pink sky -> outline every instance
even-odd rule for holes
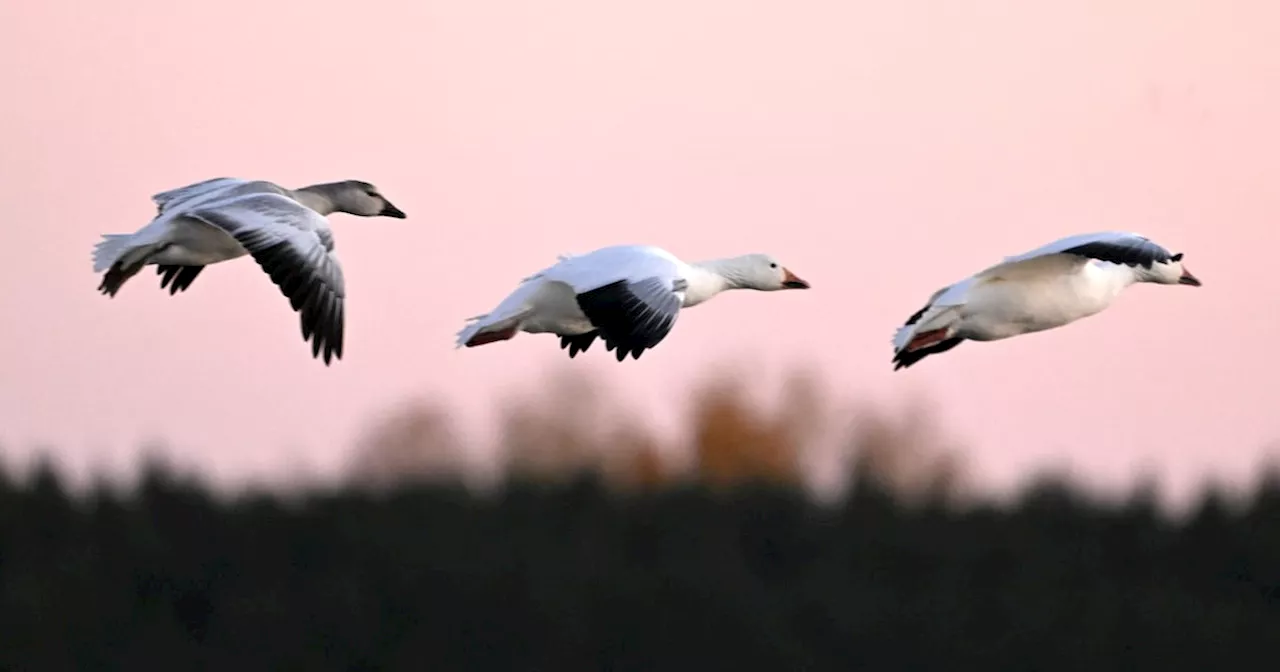
[[[0,444],[13,461],[47,445],[70,467],[128,465],[144,440],[161,439],[216,478],[333,470],[374,415],[408,397],[440,400],[477,427],[493,404],[536,390],[546,375],[576,369],[596,374],[656,422],[679,415],[680,392],[715,365],[737,362],[757,372],[749,380],[767,395],[796,365],[820,369],[840,396],[893,408],[922,395],[938,405],[941,425],[973,447],[972,465],[993,484],[1005,484],[1037,467],[1064,464],[1099,483],[1123,483],[1140,467],[1183,487],[1207,475],[1243,479],[1280,433],[1274,382],[1280,372],[1273,251],[1280,243],[1277,157],[1280,153],[1280,6],[1272,0],[856,1],[844,0],[457,1],[413,0],[181,3],[141,0],[123,4],[20,0],[0,5],[0,201],[5,209],[0,291]],[[288,303],[250,259],[211,267],[186,294],[171,298],[148,269],[111,301],[97,293],[89,255],[101,232],[132,232],[152,217],[154,192],[221,175],[274,180],[289,187],[353,177],[374,182],[410,216],[406,221],[333,217],[348,284],[346,359],[328,369],[311,358]],[[810,292],[729,294],[683,315],[671,338],[641,360],[619,365],[601,350],[570,361],[547,335],[471,350],[452,349],[463,318],[491,309],[523,276],[563,254],[628,241],[659,244],[688,259],[769,251],[814,285]],[[1071,233],[1114,228],[1140,231],[1182,253],[1204,288],[1136,286],[1107,312],[1064,329],[991,344],[970,344],[895,374],[888,342],[895,328],[937,288],[997,260]]]

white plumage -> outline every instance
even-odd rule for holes
[[[511,339],[519,332],[556,334],[571,358],[586,350],[598,336],[621,362],[629,354],[637,360],[642,352],[659,344],[672,329],[681,308],[693,307],[728,289],[752,289],[764,291],[806,288],[810,286],[768,255],[754,254],[690,264],[657,246],[623,245],[603,248],[581,255],[560,255],[556,264],[525,278],[518,287],[490,312],[476,317],[457,334],[457,346],[471,347]]]
[[[1181,253],[1174,254],[1139,234],[1124,232],[1102,232],[1066,237],[1026,253],[1013,256],[970,277],[938,290],[896,333],[893,340],[895,369],[908,367],[927,356],[950,350],[965,340],[990,341],[1055,328],[1102,311],[1127,287],[1138,282],[1200,286],[1200,281],[1184,269]]]

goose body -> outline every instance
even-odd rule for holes
[[[158,212],[151,222],[132,234],[106,234],[93,251],[94,272],[104,274],[98,290],[113,298],[123,285],[147,265],[156,265],[162,289],[168,287],[171,295],[188,288],[205,267],[251,254],[300,314],[303,338],[312,342],[313,357],[323,356],[325,364],[342,355],[345,293],[342,270],[334,253],[334,241],[326,216],[334,212],[401,218],[405,216],[370,184],[354,180],[314,185],[293,191],[270,182],[219,177],[152,195]]]
[[[808,288],[808,284],[768,255],[754,254],[690,264],[659,247],[643,245],[621,245],[602,248],[582,255],[562,255],[555,264],[529,276],[491,312],[475,317],[457,335],[457,347],[472,347],[511,339],[519,332],[556,334],[571,358],[600,338],[620,362],[630,355],[635,359],[662,341],[673,327],[680,310],[700,304],[729,289],[754,289],[764,291]]]
[[[927,356],[951,350],[965,340],[990,341],[1056,328],[1098,313],[1107,308],[1130,285],[1141,282],[1200,286],[1200,281],[1184,269],[1181,253],[1175,254],[1139,234],[1124,232],[1099,232],[1063,238],[1026,253],[1013,256],[970,277],[940,289],[898,329],[893,340],[895,370],[908,367]]]

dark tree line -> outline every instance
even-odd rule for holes
[[[555,486],[519,482],[486,497],[439,484],[383,492],[316,492],[295,502],[260,494],[223,501],[199,485],[152,470],[134,491],[72,497],[48,470],[29,480],[0,482],[0,669],[47,672],[62,670],[891,670],[1273,670],[1280,641],[1280,483],[1263,487],[1246,507],[1235,509],[1210,496],[1185,521],[1164,520],[1148,498],[1108,507],[1084,500],[1064,486],[1040,487],[1009,508],[904,506],[869,483],[859,483],[844,503],[824,508],[779,487],[710,492],[691,486],[632,496],[612,493],[589,478]]]

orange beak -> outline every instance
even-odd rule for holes
[[[784,288],[793,289],[806,289],[810,288],[809,283],[799,278],[788,269],[784,267],[783,270],[783,280],[782,284]]]

